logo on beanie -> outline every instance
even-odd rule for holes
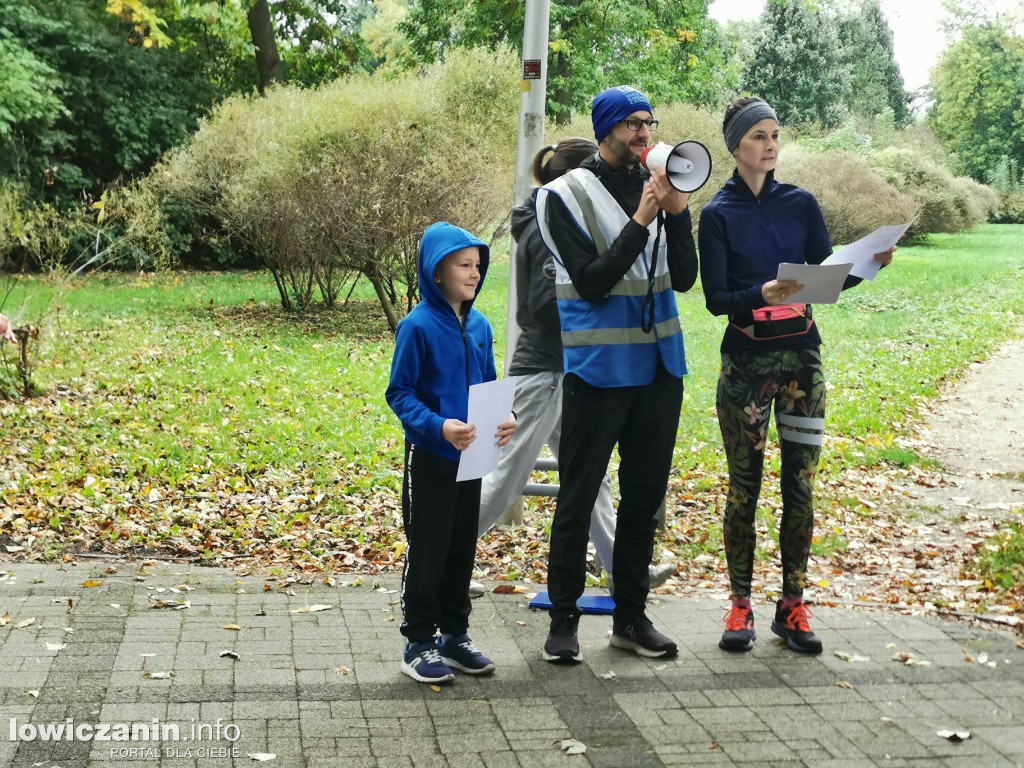
[[[646,96],[637,90],[629,86],[624,85],[617,88],[626,98],[629,104],[644,103],[645,105],[648,101]]]

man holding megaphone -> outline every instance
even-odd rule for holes
[[[662,163],[647,171],[639,164],[657,124],[647,97],[629,86],[605,89],[593,99],[592,122],[600,151],[574,170],[542,187],[537,194],[537,224],[554,258],[564,363],[562,428],[559,446],[560,490],[551,532],[548,590],[552,605],[550,631],[542,653],[547,661],[571,662],[583,659],[576,634],[580,613],[576,603],[583,591],[590,516],[614,447],[618,446],[620,491],[613,556],[615,583],[612,645],[649,657],[674,656],[678,646],[654,628],[645,611],[658,510],[665,496],[683,393],[682,377],[686,372],[683,338],[673,291],[687,291],[696,281],[697,259],[686,192],[674,187]]]

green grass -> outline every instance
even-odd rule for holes
[[[1019,595],[1024,595],[1024,541],[1024,524],[1017,523],[1008,525],[1005,529],[988,540],[981,548],[978,569],[980,576],[1003,590],[1014,591]]]
[[[400,488],[401,428],[383,400],[394,341],[367,285],[361,285],[348,308],[296,314],[282,311],[269,273],[113,275],[90,278],[68,295],[56,329],[46,340],[35,378],[51,396],[3,406],[2,454],[18,461],[0,469],[0,509],[29,510],[27,526],[44,523],[76,531],[77,507],[63,502],[72,495],[94,514],[107,505],[119,515],[142,514],[137,503],[141,493],[235,494],[298,483],[305,495],[327,494],[317,508],[364,525],[363,513]],[[919,408],[928,405],[940,388],[1019,329],[1024,301],[1024,226],[1002,225],[957,235],[931,237],[927,245],[901,248],[894,263],[874,280],[844,294],[839,305],[816,307],[829,383],[827,442],[819,472],[825,483],[840,481],[845,471],[886,462],[905,467],[922,461],[893,441],[913,431]],[[698,498],[720,495],[726,473],[714,407],[723,319],[708,315],[699,286],[679,297],[690,371],[674,460],[673,494]],[[508,257],[497,248],[478,306],[493,322],[500,371],[503,356]],[[49,285],[36,277],[18,279],[2,311],[30,316],[48,300]],[[682,552],[717,550],[718,531],[711,538],[681,533],[676,539]],[[203,521],[178,510],[165,524],[168,538],[202,526]],[[761,497],[764,508],[779,506],[775,448]],[[299,528],[304,521],[285,514],[263,515],[261,524],[272,534]],[[841,548],[842,542],[829,536],[815,544],[823,551]],[[118,519],[95,535],[122,536]],[[762,511],[759,521],[774,524],[774,514]],[[136,530],[131,535],[150,540],[154,534]],[[842,491],[830,492],[841,506]],[[13,347],[3,353],[10,365]]]

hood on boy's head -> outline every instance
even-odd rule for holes
[[[478,294],[483,284],[489,264],[489,249],[487,245],[466,230],[446,222],[437,222],[427,227],[420,241],[418,255],[418,278],[420,295],[423,300],[438,306],[449,307],[448,303],[434,279],[435,272],[445,257],[450,253],[469,247],[478,247],[480,256],[480,279],[476,289]]]

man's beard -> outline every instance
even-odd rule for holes
[[[619,165],[627,167],[635,165],[639,162],[639,157],[630,147],[629,143],[620,140],[613,136],[609,135],[607,141],[609,152]]]

